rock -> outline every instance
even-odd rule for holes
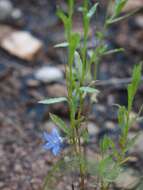
[[[17,19],[21,18],[22,14],[21,10],[17,9],[14,8],[13,5],[10,0],[1,0],[0,3],[0,21],[4,21],[10,18]]]
[[[90,122],[87,124],[88,131],[89,133],[89,135],[94,136],[96,136],[98,134],[99,130],[99,129],[94,123]]]
[[[143,158],[143,132],[140,132],[139,136],[137,138],[133,147],[131,148],[130,153],[135,153],[139,155]],[[134,134],[130,133],[130,138],[132,138],[137,134],[135,133],[136,134],[132,133]]]
[[[2,21],[8,18],[11,14],[13,10],[13,6],[11,2],[12,1],[6,0],[1,0],[0,3],[0,20]]]
[[[135,21],[137,25],[141,28],[143,28],[143,15],[139,15],[135,17]]]
[[[23,171],[22,166],[20,164],[16,164],[14,169],[16,173],[22,173]]]
[[[96,153],[90,149],[87,149],[87,160],[92,161],[95,163],[98,161],[102,160],[102,156],[98,153]]]
[[[42,42],[36,38],[32,36],[29,32],[23,31],[12,31],[12,30],[10,27],[9,35],[5,35],[5,36],[0,42],[1,47],[13,55],[14,55],[22,59],[28,60],[29,61],[33,60],[36,55],[42,47]],[[8,29],[7,32],[8,34]]]
[[[11,33],[17,31],[15,30],[11,27],[7,25],[1,24],[0,25],[0,44],[1,42],[1,41],[11,34]]]
[[[0,188],[3,188],[5,184],[2,182],[0,182]]]
[[[59,84],[53,84],[55,85],[48,86],[47,90],[48,92],[49,97],[66,97],[67,95],[67,91],[66,86]]]
[[[47,83],[60,81],[64,78],[63,72],[59,69],[56,67],[50,66],[52,67],[48,66],[44,66],[46,67],[43,67],[38,70],[37,71],[35,74],[35,78],[40,81],[43,82]],[[57,91],[56,93],[58,93]]]
[[[135,188],[139,183],[140,179],[138,175],[137,175],[135,170],[131,169],[127,169],[126,171],[122,172],[116,180],[115,185],[116,183],[116,187],[123,189],[128,189],[126,190],[134,189],[135,189]]]
[[[128,1],[124,9],[125,12],[132,11],[130,10],[135,10],[135,9],[143,7],[143,0],[128,0]]]
[[[106,123],[105,121],[105,128],[111,130],[115,130],[116,129],[116,125],[111,121],[107,121]]]
[[[56,126],[53,122],[49,121],[47,121],[47,123],[46,121],[42,127],[45,131],[51,132],[52,129],[56,127]]]
[[[21,17],[22,19],[22,13],[20,9],[14,9],[11,15],[12,18],[16,20],[20,19]]]
[[[35,88],[39,86],[40,84],[40,82],[36,80],[32,79],[28,79],[27,81],[27,85],[28,87]]]

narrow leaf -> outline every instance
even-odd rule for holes
[[[74,56],[75,57],[75,61],[76,73],[78,79],[81,79],[82,77],[82,62],[79,54],[76,50]]]
[[[126,19],[131,16],[138,12],[141,8],[139,8],[135,10],[130,12],[130,13],[124,15],[116,18],[113,18],[113,17],[107,20],[106,24],[109,25],[123,20]]]
[[[51,104],[63,102],[68,100],[67,99],[66,97],[60,97],[58,98],[51,98],[47,99],[49,98],[39,101],[38,103],[45,104]]]
[[[115,9],[114,7],[115,12],[114,15],[115,17],[119,15],[123,9],[126,4],[128,0],[116,0],[115,5]]]
[[[132,80],[131,84],[128,85],[128,110],[131,111],[131,109],[134,97],[137,91],[141,78],[141,74],[142,64],[140,64],[136,66],[135,65],[132,76]]]
[[[62,43],[57,44],[53,47],[57,48],[61,48],[68,47],[69,43],[68,45],[68,42],[64,42]]]
[[[87,93],[97,93],[98,95],[99,92],[100,91],[96,89],[91,87],[80,87],[80,91]]]
[[[55,115],[50,113],[50,117],[55,124],[64,132],[67,134],[71,133],[70,132],[70,129],[66,126],[65,122],[59,117]]]
[[[90,18],[95,14],[98,6],[98,3],[94,4],[87,14],[87,17]]]
[[[121,52],[125,50],[123,48],[119,48],[117,49],[110,50],[105,52],[104,55],[109,55],[115,53]]]

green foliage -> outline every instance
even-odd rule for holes
[[[51,98],[47,99],[49,98],[39,101],[38,103],[43,104],[53,104],[62,102],[67,101],[67,98],[65,97],[61,97],[57,98]]]
[[[128,112],[125,106],[119,106],[118,115],[118,119],[119,127],[122,129],[124,129],[126,125],[128,114]]]
[[[126,4],[128,0],[116,0],[115,3],[114,12],[114,16],[112,17],[117,17],[121,12]]]
[[[119,165],[115,162],[114,161],[111,156],[108,156],[104,158],[98,163],[98,174],[104,181],[105,182],[113,182],[118,176],[121,171],[121,169]]]
[[[69,34],[69,29],[71,29],[71,26],[70,19],[60,10],[57,11],[57,16],[61,19],[64,24],[65,31],[65,35],[68,36]]]
[[[56,48],[61,48],[68,47],[68,43],[66,42],[62,42],[64,43],[60,43],[54,46]]]
[[[120,48],[111,50],[105,52],[104,55],[109,55],[115,53],[123,52],[125,50],[123,48]]]
[[[87,94],[95,94],[96,96],[100,93],[97,89],[92,87],[92,79],[96,82],[97,70],[102,58],[111,54],[123,51],[123,48],[109,50],[105,40],[108,27],[112,24],[126,18],[136,12],[136,11],[120,16],[123,9],[127,2],[127,0],[116,0],[114,6],[113,15],[108,16],[108,12],[101,31],[96,31],[95,37],[98,43],[97,43],[95,48],[89,50],[87,42],[91,19],[98,9],[98,2],[91,7],[90,8],[88,0],[83,0],[83,4],[80,10],[82,15],[83,29],[83,34],[73,32],[72,26],[73,24],[73,16],[76,1],[72,0],[67,0],[68,9],[67,14],[60,10],[58,10],[57,14],[64,24],[65,34],[65,42],[55,45],[56,48],[67,48],[68,52],[68,59],[66,67],[66,82],[68,94],[67,98],[65,97],[55,98],[51,98],[40,101],[39,103],[46,104],[51,104],[63,102],[67,101],[70,113],[69,114],[70,124],[68,127],[61,118],[56,115],[50,113],[50,118],[65,134],[65,138],[70,144],[68,153],[61,158],[50,171],[45,179],[44,190],[55,189],[55,176],[58,180],[58,176],[67,175],[76,171],[80,176],[80,181],[79,185],[80,190],[85,189],[84,184],[84,180],[88,173],[89,174],[95,176],[101,188],[109,190],[109,184],[113,182],[118,176],[120,174],[122,165],[128,160],[126,153],[133,145],[137,137],[137,136],[131,139],[128,138],[129,129],[135,121],[139,120],[142,107],[134,120],[129,117],[133,106],[133,101],[139,85],[141,77],[141,72],[142,64],[136,65],[133,71],[132,80],[127,89],[128,95],[128,107],[123,106],[119,106],[118,115],[118,122],[121,133],[119,135],[119,139],[115,141],[106,135],[100,142],[99,149],[100,155],[99,159],[86,158],[84,145],[89,142],[89,134],[86,126],[82,124],[88,116],[83,114],[85,98]]]
[[[109,18],[106,22],[106,26],[109,26],[110,25],[118,22],[128,18],[128,17],[132,16],[140,10],[142,8],[138,8],[140,9],[137,9],[126,14],[122,16],[116,17],[118,18],[112,18],[114,17]]]
[[[68,128],[64,121],[62,119],[55,115],[50,113],[50,117],[55,124],[65,133],[70,136],[71,133],[70,128]]]
[[[87,15],[88,18],[92,18],[93,16],[96,12],[98,5],[98,3],[94,4],[88,12]]]
[[[112,139],[107,136],[103,136],[105,137],[100,141],[100,149],[102,152],[102,154],[106,154],[107,152],[107,150],[108,152],[111,147],[112,149],[116,147],[115,146],[112,140]]]
[[[141,78],[141,73],[142,65],[140,64],[136,66],[135,65],[133,72],[132,79],[132,83],[128,85],[128,111],[131,111],[131,109],[133,101],[134,98],[136,93],[139,86],[139,85]]]
[[[116,0],[115,3],[115,5],[113,11],[113,15],[106,20],[105,22],[105,26],[110,26],[112,24],[116,23],[125,19],[133,15],[139,11],[142,7],[141,7],[129,12],[130,13],[125,14],[122,16],[120,16],[120,14],[125,6],[128,0]]]
[[[80,56],[78,52],[76,50],[74,56],[75,66],[75,70],[77,79],[80,81],[82,80],[82,61]]]
[[[52,166],[51,170],[50,170],[45,178],[43,186],[43,190],[48,190],[55,189],[57,184],[57,181],[61,181],[61,178],[65,176],[67,176],[72,172],[78,171],[77,170],[79,163],[79,157],[70,156],[69,158],[69,156],[65,156],[65,157],[58,160],[54,165],[55,166]]]
[[[72,33],[69,39],[69,43],[68,41],[69,45],[69,59],[70,73],[72,73],[72,64],[73,66],[75,52],[79,44],[80,40],[80,35],[77,33]],[[71,78],[72,80],[72,76],[70,76]]]
[[[85,143],[88,143],[89,141],[89,137],[90,139],[88,131],[86,128],[82,130],[81,135]]]
[[[94,88],[88,87],[89,86],[85,87],[80,87],[80,91],[82,92],[89,93],[94,93],[99,94],[99,90],[98,90]]]

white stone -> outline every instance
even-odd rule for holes
[[[143,5],[143,0],[128,0],[128,1],[124,9],[124,11],[129,11],[137,9],[142,7]]]
[[[1,0],[0,3],[0,20],[3,20],[9,17],[11,14],[13,10],[13,6],[11,2],[12,1],[6,0]]]
[[[9,35],[4,37],[1,41],[1,47],[6,50],[13,55],[14,55],[22,59],[24,59],[30,61],[32,60],[42,47],[42,42],[36,38],[32,36],[29,32],[23,31],[13,31],[15,32],[11,32]]]
[[[62,80],[64,76],[63,77],[63,72],[59,69],[55,67],[46,66],[44,67],[43,67],[38,70],[37,71],[35,74],[35,78],[40,81],[43,82],[54,82]]]
[[[143,28],[143,15],[138,15],[140,16],[136,16],[135,19],[136,24],[140,27]]]
[[[98,134],[99,130],[99,129],[94,123],[90,122],[87,124],[88,131],[90,135],[94,135],[93,136]]]
[[[127,169],[126,171],[122,172],[119,176],[116,181],[116,185],[117,187],[122,189],[126,189],[130,190],[131,189],[135,189],[135,188],[139,182],[140,180],[139,176],[135,174],[137,172],[131,169]]]
[[[22,14],[21,10],[16,8],[15,9],[11,1],[9,0],[0,0],[0,20],[3,21],[11,17],[14,19],[18,19],[21,18]]]
[[[133,146],[130,150],[130,153],[135,153],[139,155],[143,158],[143,132],[141,132],[140,131],[139,136],[138,135],[134,145]],[[132,138],[136,136],[136,132],[134,135],[134,132],[132,136],[130,133],[130,138]]]
[[[22,11],[19,9],[14,9],[11,15],[12,18],[14,19],[18,19],[22,17]]]

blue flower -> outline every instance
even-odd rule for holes
[[[53,153],[54,156],[57,156],[60,152],[63,140],[61,136],[59,134],[58,130],[55,128],[53,128],[51,132],[52,133],[44,132],[43,134],[43,138],[45,142],[45,144],[43,146],[44,149],[49,150]]]

